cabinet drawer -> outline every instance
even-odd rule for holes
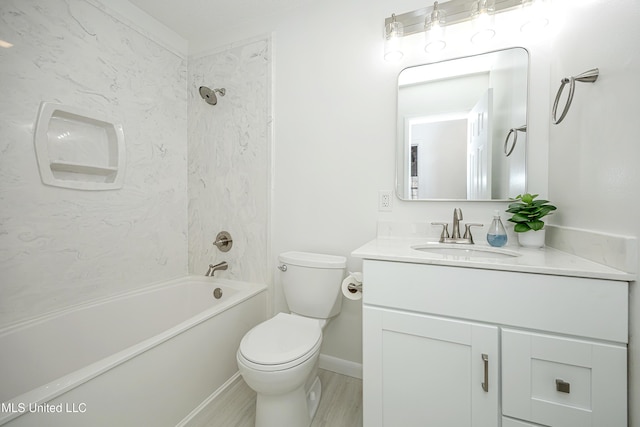
[[[504,415],[556,427],[590,426],[627,427],[626,391],[627,387],[626,357],[626,347],[508,329],[503,329],[502,334],[502,402]]]
[[[365,260],[363,267],[365,286],[362,302],[366,305],[386,307],[520,328],[620,343],[628,343],[628,282],[558,276],[431,265]]]

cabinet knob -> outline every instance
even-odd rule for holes
[[[570,383],[566,382],[561,379],[557,379],[555,380],[556,384],[556,390],[559,392],[566,393],[570,393]]]

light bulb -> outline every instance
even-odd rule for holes
[[[425,18],[425,51],[429,53],[436,52],[442,50],[446,47],[445,32],[445,12],[439,9],[437,0],[434,4],[432,13]]]
[[[403,24],[396,21],[395,14],[392,14],[392,20],[385,28],[385,44],[384,59],[388,61],[398,61],[403,57],[402,44],[402,38],[404,33]]]
[[[535,32],[547,26],[549,22],[549,2],[544,0],[522,0],[522,12],[523,22],[521,26],[521,32]]]
[[[494,17],[493,13],[495,9],[493,0],[479,0],[473,3],[471,17],[472,15],[472,21],[474,32],[473,36],[471,37],[471,41],[476,44],[479,44],[487,42],[493,38],[496,33],[494,27]]]

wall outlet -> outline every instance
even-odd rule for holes
[[[378,205],[378,210],[381,211],[391,211],[392,209],[392,191],[388,190],[380,190],[379,192]]]

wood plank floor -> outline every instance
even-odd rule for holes
[[[310,427],[362,427],[363,423],[362,412],[362,380],[342,375],[330,371],[319,369],[319,375],[322,385],[322,395],[320,405],[312,423]],[[209,427],[254,427],[255,421],[255,403],[256,393],[248,387],[241,378],[217,398],[210,416],[202,425]]]

